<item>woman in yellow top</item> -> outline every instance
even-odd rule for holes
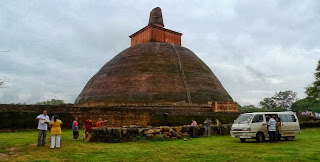
[[[53,118],[53,121],[50,122],[51,132],[51,144],[50,148],[53,149],[56,144],[56,148],[60,148],[60,143],[61,133],[61,129],[60,125],[62,125],[62,121],[57,118],[59,117],[55,115]]]

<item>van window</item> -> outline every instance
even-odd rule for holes
[[[271,117],[275,119],[279,116],[276,114],[265,114],[267,124],[269,119],[267,118]]]
[[[263,115],[261,114],[257,114],[259,115],[255,115],[252,121],[252,123],[256,123],[263,122]]]
[[[242,114],[235,120],[235,124],[241,124],[250,123],[250,122],[253,117],[253,115],[251,114]]]
[[[296,119],[294,115],[284,114],[286,115],[279,115],[281,122],[296,122]]]

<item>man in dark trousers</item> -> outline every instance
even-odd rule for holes
[[[73,135],[73,139],[76,140],[77,140],[77,139],[79,135],[79,130],[78,119],[79,118],[75,117],[73,123],[72,122]]]
[[[38,126],[37,128],[39,132],[38,133],[38,142],[37,146],[39,147],[42,146],[40,145],[45,146],[46,142],[46,133],[48,128],[48,124],[50,121],[48,114],[47,116],[47,111],[45,110],[44,109],[43,114],[41,114],[36,117],[36,120],[38,120]]]
[[[268,130],[269,138],[271,143],[276,142],[277,144],[276,129],[276,122],[274,118],[270,116],[267,118],[269,118],[268,123]]]

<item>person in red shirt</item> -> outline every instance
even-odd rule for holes
[[[89,117],[86,121],[86,127],[85,134],[87,134],[87,131],[88,133],[91,128],[92,128],[93,124],[92,117]]]
[[[99,118],[96,124],[96,128],[97,126],[98,128],[102,126],[102,122],[103,123],[107,122],[107,120],[102,121],[102,118]]]

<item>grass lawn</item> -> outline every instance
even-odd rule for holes
[[[236,139],[229,136],[213,136],[209,138],[202,137],[185,141],[181,140],[165,141],[145,141],[122,143],[84,143],[80,140],[76,141],[72,140],[72,131],[68,130],[63,130],[60,149],[49,149],[49,142],[47,146],[38,148],[36,145],[37,137],[37,131],[31,131],[8,133],[0,133],[0,161],[271,161],[320,161],[320,128],[313,128],[311,129],[303,129],[300,135],[296,137],[293,141],[282,141],[272,144],[268,142],[261,143],[257,143],[253,140],[249,140],[245,143],[241,143],[239,139]]]

